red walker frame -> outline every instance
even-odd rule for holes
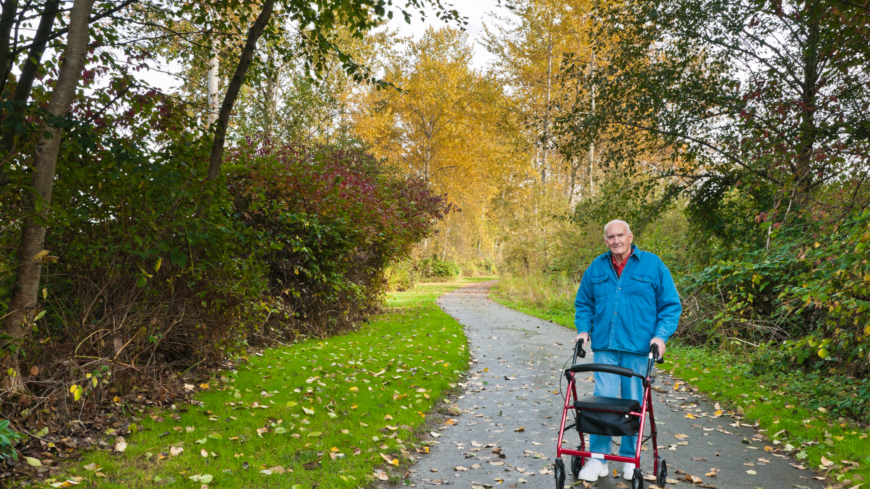
[[[568,382],[569,395],[565,396],[565,400],[557,444],[555,473],[556,477],[557,489],[563,489],[565,474],[564,463],[561,459],[564,454],[572,456],[572,470],[575,474],[580,471],[575,460],[579,458],[579,467],[584,466],[586,458],[635,464],[636,469],[632,482],[633,489],[643,489],[643,480],[640,470],[640,464],[642,445],[648,440],[652,440],[654,474],[660,487],[664,488],[666,480],[667,468],[666,462],[659,458],[657,442],[657,431],[654,419],[651,389],[652,382],[650,377],[654,363],[663,363],[656,345],[652,345],[649,355],[648,369],[645,378],[626,368],[602,364],[576,364],[577,356],[584,358],[586,353],[583,349],[582,340],[577,342],[574,353],[574,363],[571,368],[565,370],[564,374]],[[630,457],[597,453],[586,451],[584,433],[579,433],[580,440],[579,449],[562,449],[567,417],[569,410],[578,410],[572,401],[578,401],[575,374],[580,372],[602,372],[625,376],[634,376],[642,379],[644,389],[640,412],[631,411],[627,413],[604,409],[595,409],[595,411],[630,415],[640,418],[635,457]],[[646,439],[643,438],[647,414],[649,414],[650,432]],[[568,428],[575,427],[571,424]]]

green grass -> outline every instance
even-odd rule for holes
[[[667,362],[662,366],[676,377],[687,381],[689,385],[707,394],[712,402],[719,402],[726,414],[743,412],[745,423],[753,423],[757,420],[760,428],[768,438],[766,445],[778,449],[783,453],[790,453],[804,466],[824,472],[839,482],[847,481],[845,488],[870,480],[870,438],[866,429],[844,418],[835,419],[826,412],[806,406],[806,400],[784,392],[783,382],[803,382],[799,371],[777,379],[766,376],[754,376],[750,371],[750,363],[747,358],[705,348],[671,345],[668,349]],[[833,463],[827,467],[822,464],[822,457]],[[843,460],[859,464],[853,466]],[[808,391],[813,387],[806,384]]]
[[[64,476],[53,480],[60,482],[71,477],[83,477],[90,487],[150,488],[168,483],[176,487],[199,488],[201,484],[190,477],[211,475],[210,488],[274,487],[279,488],[354,488],[368,485],[377,470],[403,472],[405,467],[395,468],[384,459],[402,467],[426,448],[417,435],[426,427],[428,413],[467,368],[468,360],[467,341],[460,325],[437,307],[434,300],[441,294],[463,285],[459,284],[424,284],[411,291],[390,294],[387,312],[375,318],[360,332],[321,340],[312,340],[251,355],[249,362],[217,377],[195,395],[200,404],[177,404],[170,410],[140,412],[137,417],[138,432],[128,436],[125,453],[106,451],[87,453],[82,461],[68,465]],[[172,456],[172,447],[184,448],[180,455]],[[100,467],[99,476],[90,463]]]
[[[512,309],[574,329],[574,312],[573,301],[579,284],[564,275],[515,276],[502,278],[491,290],[490,297],[496,302]]]

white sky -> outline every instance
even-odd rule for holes
[[[468,24],[465,29],[474,48],[474,67],[478,69],[483,68],[493,57],[481,46],[477,42],[483,34],[483,22],[491,26],[494,21],[486,14],[490,12],[496,12],[501,16],[507,16],[510,11],[503,7],[499,7],[497,0],[465,0],[461,2],[455,2],[453,6],[462,16],[467,17]],[[388,24],[390,28],[398,29],[401,36],[408,36],[418,40],[429,26],[439,27],[446,24],[432,15],[428,15],[425,22],[420,22],[419,17],[415,16],[409,26],[402,18],[396,17]]]

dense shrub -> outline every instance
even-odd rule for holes
[[[134,387],[149,391],[152,398],[167,399],[175,391],[168,377],[197,363],[209,364],[240,351],[252,325],[258,324],[263,315],[257,301],[267,292],[263,263],[250,250],[257,237],[234,221],[227,192],[222,186],[207,186],[203,180],[208,147],[198,139],[182,137],[157,151],[109,140],[87,146],[83,139],[69,138],[65,144],[45,245],[50,254],[44,259],[38,318],[21,346],[18,365],[27,389],[15,410],[29,409],[28,428],[64,422],[69,416],[80,417],[83,399],[91,409],[116,396],[133,395]],[[0,237],[3,254],[12,257],[20,234],[16,225],[11,225]],[[0,318],[6,314],[14,274],[8,267],[0,286]],[[15,210],[20,195],[6,193],[3,208]]]
[[[729,344],[732,340],[758,346],[758,361],[767,368],[774,367],[786,370],[798,365],[819,370],[837,370],[850,375],[864,375],[870,372],[870,270],[868,259],[870,236],[870,211],[863,211],[838,220],[816,221],[795,220],[787,230],[772,232],[769,247],[721,258],[699,273],[685,278],[680,285],[685,295],[685,311],[679,335],[697,343]]]
[[[411,289],[419,279],[414,270],[413,264],[411,260],[400,260],[390,265],[386,271],[387,285],[388,289],[392,291],[403,291]]]
[[[421,279],[438,280],[454,280],[460,275],[461,271],[460,266],[450,261],[441,261],[438,257],[434,256],[429,258],[416,261],[414,265],[415,274]]]
[[[321,335],[340,332],[362,319],[379,303],[386,288],[385,271],[391,262],[405,258],[414,244],[429,233],[433,222],[441,217],[444,205],[443,199],[430,193],[424,181],[400,177],[365,153],[320,147],[288,146],[266,146],[255,151],[244,151],[234,154],[228,167],[228,180],[238,220],[258,235],[261,260],[267,265],[268,287],[276,308],[269,324],[272,328],[295,334],[300,332]]]
[[[799,244],[786,242],[769,250],[763,249],[742,254],[739,258],[724,257],[698,273],[685,275],[678,285],[684,296],[684,312],[679,335],[696,343],[722,344],[731,338],[756,344],[772,340],[783,340],[806,333],[808,325],[806,316],[794,314],[785,307],[788,303],[788,296],[784,294],[808,265],[798,260],[797,251]]]
[[[273,333],[325,335],[340,332],[372,311],[385,289],[384,272],[387,264],[406,255],[414,242],[427,234],[440,213],[443,200],[429,193],[423,181],[400,179],[364,153],[345,153],[325,148],[242,148],[229,158],[227,177],[212,184],[204,181],[208,151],[207,142],[180,133],[178,140],[156,150],[134,145],[117,146],[112,142],[86,146],[83,140],[70,138],[64,149],[47,236],[37,322],[19,351],[19,367],[28,392],[15,398],[4,396],[2,409],[29,413],[23,426],[37,431],[48,424],[61,428],[69,418],[82,416],[82,403],[94,410],[113,398],[138,399],[136,392],[147,391],[151,399],[171,399],[176,393],[172,378],[196,365],[210,365],[242,353],[245,346]],[[6,315],[14,276],[11,261],[19,235],[18,194],[4,193],[0,207],[5,212],[0,231],[0,317]]]

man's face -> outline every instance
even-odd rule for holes
[[[605,242],[612,252],[613,254],[622,255],[629,251],[633,240],[633,235],[626,232],[625,226],[618,223],[614,223],[608,227],[605,237]]]

